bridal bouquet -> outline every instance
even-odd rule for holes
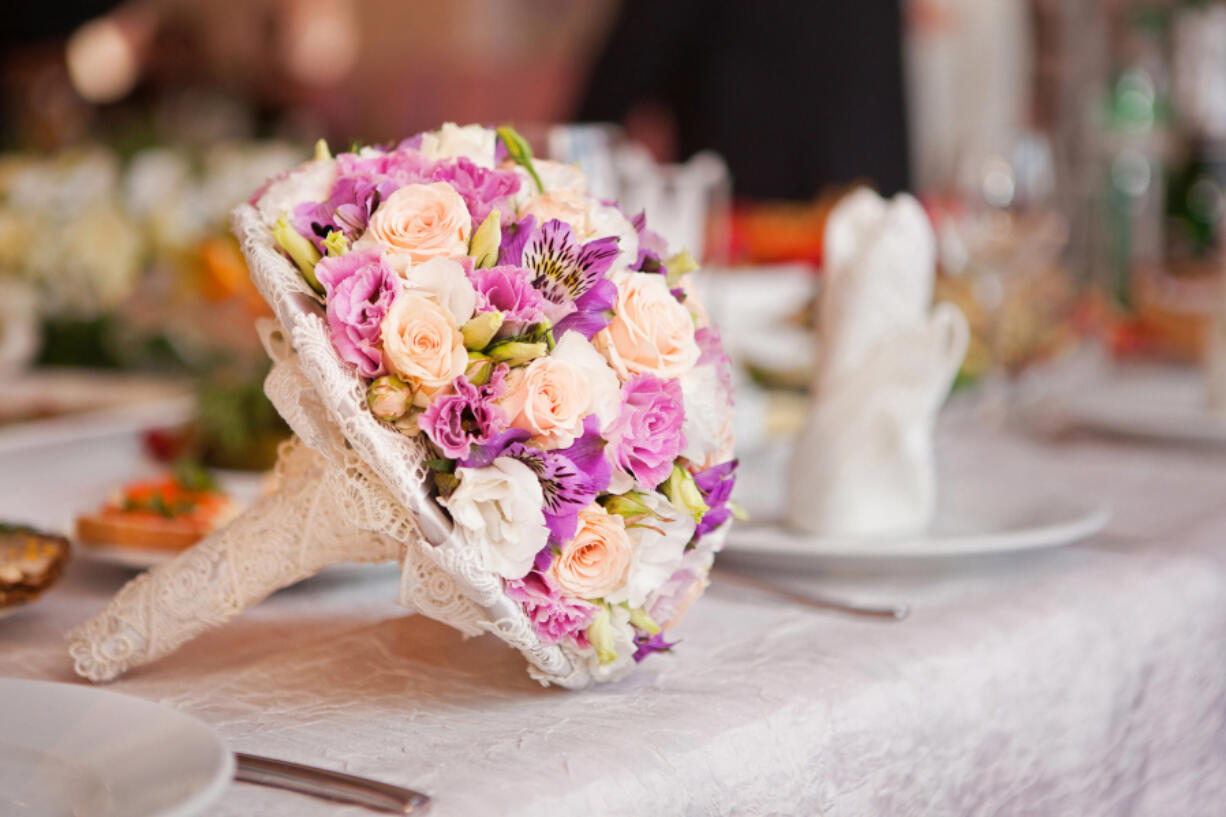
[[[646,655],[672,647],[665,631],[705,589],[709,569],[728,525],[734,469],[729,361],[693,287],[694,260],[685,252],[671,254],[643,220],[587,193],[583,174],[574,166],[534,159],[526,142],[512,129],[448,124],[389,147],[367,147],[332,157],[322,142],[314,160],[268,183],[250,202],[321,304],[332,346],[366,388],[366,410],[382,423],[426,446],[433,491],[486,570],[500,577],[507,597],[521,607],[543,645],[558,645],[587,663],[594,679],[615,678]]]

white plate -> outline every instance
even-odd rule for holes
[[[0,678],[0,814],[16,817],[187,817],[204,813],[226,790],[234,774],[233,755],[213,732],[192,717],[144,700],[86,686]]]
[[[1110,378],[1089,383],[1054,400],[1054,408],[1066,421],[1076,426],[1118,435],[1176,442],[1226,444],[1226,416],[1213,414],[1208,410],[1202,373],[1197,370],[1138,367],[1124,370]]]
[[[768,520],[733,525],[721,557],[779,568],[812,567],[826,560],[874,561],[979,555],[1064,546],[1098,533],[1110,519],[1110,509],[1102,504],[1053,494],[1033,497],[1002,496],[994,497],[978,490],[978,496],[960,495],[940,509],[931,529],[925,534],[891,537],[812,536],[790,530],[782,524]]]

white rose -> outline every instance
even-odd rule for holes
[[[683,428],[686,445],[681,455],[697,464],[718,463],[731,459],[734,439],[733,426],[734,415],[731,400],[714,365],[705,364],[696,367],[682,376],[680,381],[681,385],[685,418]]]
[[[523,463],[508,457],[497,457],[490,466],[479,468],[456,468],[459,485],[449,498],[439,500],[449,511],[457,527],[465,533],[469,543],[477,548],[484,567],[508,579],[522,578],[532,568],[535,556],[546,544],[549,532],[544,519],[542,490],[534,473]]]
[[[450,121],[437,130],[423,134],[420,150],[426,157],[436,160],[464,157],[483,168],[492,169],[495,162],[496,132],[479,125],[458,126]]]
[[[261,220],[271,229],[283,213],[291,213],[297,205],[306,202],[320,202],[329,198],[337,173],[335,159],[322,159],[310,162],[280,178],[269,183],[256,204]]]
[[[642,607],[650,595],[657,590],[682,566],[686,546],[693,536],[696,527],[693,518],[687,513],[680,511],[658,493],[643,494],[641,501],[658,516],[647,521],[642,525],[628,526],[627,530],[632,542],[631,562],[623,588],[606,598],[611,603],[627,602],[631,609]]]
[[[429,297],[451,313],[457,326],[463,326],[473,315],[476,305],[475,289],[461,264],[449,258],[434,258],[422,264],[409,268],[403,274],[410,291]]]

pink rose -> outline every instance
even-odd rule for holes
[[[579,513],[579,524],[576,534],[555,559],[550,571],[552,580],[565,594],[582,599],[598,599],[614,593],[624,585],[631,560],[631,545],[622,517],[609,513],[598,505],[593,504]]]
[[[395,373],[410,383],[419,394],[414,396],[419,405],[423,404],[423,399],[447,386],[466,370],[468,359],[462,336],[450,313],[431,298],[404,290],[397,296],[382,323],[381,330],[385,363]]]
[[[616,418],[620,405],[620,392],[617,377],[605,361],[582,335],[576,332],[567,332],[549,356],[538,358],[524,368],[513,369],[508,379],[508,391],[501,404],[509,419],[510,426],[528,431],[540,448],[565,448],[583,434],[583,422],[588,415],[596,414],[601,426],[606,426]]]
[[[695,340],[695,327],[688,310],[673,297],[663,276],[657,274],[621,271],[610,275],[618,290],[616,313],[608,327],[596,335],[596,344],[623,381],[632,375],[649,373],[666,380],[682,376],[696,364],[701,352]]]
[[[466,256],[472,228],[471,217],[463,198],[445,181],[428,184],[410,184],[396,190],[373,212],[366,232],[357,243],[361,246],[376,243],[384,248],[392,264],[399,271],[434,258]]]

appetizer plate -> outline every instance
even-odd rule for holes
[[[0,678],[0,814],[53,817],[185,817],[202,814],[222,795],[234,775],[233,755],[213,732],[194,718],[151,702],[87,686]]]
[[[74,540],[74,554],[88,560],[136,570],[145,570],[173,559],[183,550],[136,547],[117,544],[97,543]],[[258,498],[265,478],[263,474],[237,471],[213,470],[221,488],[242,506],[248,506]]]
[[[1015,495],[990,495],[978,490],[975,496],[952,494],[939,510],[930,530],[916,535],[871,537],[837,536],[814,536],[792,530],[774,518],[734,525],[720,558],[782,569],[814,567],[830,561],[877,562],[971,556],[1058,547],[1080,541],[1101,531],[1111,518],[1107,505],[1082,498],[1057,494]]]

